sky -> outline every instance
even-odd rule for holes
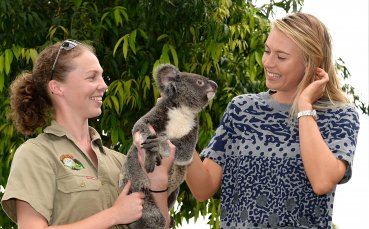
[[[314,0],[306,0],[302,11],[310,13],[318,17],[329,28],[333,42],[334,53],[336,58],[341,57],[345,62],[347,67],[351,74],[351,79],[347,82],[357,89],[356,92],[364,102],[369,103],[368,89],[369,87],[368,74],[368,55],[369,51],[368,46],[369,41],[368,38],[368,0],[353,0],[349,1],[339,0],[326,0],[322,1]],[[361,114],[359,136],[353,164],[353,174],[351,179],[348,183],[337,186],[333,214],[333,223],[337,225],[339,229],[356,229],[369,228],[369,221],[368,217],[369,207],[369,161],[368,142],[369,138],[368,131],[369,129],[368,116]]]
[[[301,11],[312,14],[320,19],[328,28],[331,34],[335,59],[342,58],[351,75],[350,79],[346,82],[353,86],[356,90],[356,94],[360,96],[361,101],[369,104],[369,99],[368,90],[369,86],[368,75],[369,64],[368,57],[369,50],[368,45],[368,23],[369,19],[368,12],[368,0],[306,0]],[[351,179],[348,183],[337,186],[333,214],[333,223],[340,229],[356,229],[369,228],[369,221],[368,217],[369,207],[369,155],[368,148],[369,136],[368,132],[369,128],[368,116],[360,114],[360,128],[356,150],[353,165],[353,174]],[[190,221],[190,224],[183,225],[180,229],[204,229],[209,227],[202,219],[194,223]],[[282,14],[276,17],[283,16]]]

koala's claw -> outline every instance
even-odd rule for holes
[[[146,160],[145,163],[145,169],[147,173],[150,173],[154,171],[155,167],[155,163],[146,163]]]
[[[161,134],[157,135],[150,135],[141,143],[141,147],[147,151],[145,152],[148,152],[154,154],[159,154],[165,156],[169,156],[170,151],[169,149],[169,145],[167,141],[168,139],[166,135],[164,134]],[[160,161],[162,157],[160,155]]]
[[[149,150],[155,147],[157,147],[158,143],[159,145],[161,140],[155,135],[150,135],[141,143],[141,147],[145,149]]]
[[[153,140],[157,139],[157,135],[155,134],[149,134],[146,139],[145,141],[155,139]]]
[[[161,165],[161,162],[162,158],[159,154],[156,158],[156,165],[159,166]]]
[[[156,159],[157,157],[155,152],[147,151],[145,152],[144,165],[145,169],[147,173],[150,173],[154,171],[156,164]]]

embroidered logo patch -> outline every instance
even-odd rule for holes
[[[64,166],[69,168],[73,170],[80,170],[85,168],[81,162],[73,157],[73,155],[68,154],[64,154],[60,156],[60,160]]]

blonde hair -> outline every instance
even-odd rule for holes
[[[48,89],[48,84],[50,80],[53,65],[58,52],[63,42],[61,41],[44,49],[39,55],[33,67],[32,72],[26,71],[22,72],[12,83],[10,87],[10,100],[11,112],[10,116],[15,124],[16,129],[21,133],[25,135],[31,135],[40,127],[45,127],[49,122],[52,109],[52,103]],[[66,76],[73,68],[72,59],[80,55],[86,49],[95,54],[93,47],[87,44],[78,42],[77,46],[69,51],[61,50],[53,75],[53,79],[63,82]]]
[[[326,71],[329,76],[329,81],[326,86],[324,93],[321,99],[313,105],[313,109],[323,109],[341,106],[349,103],[349,100],[342,89],[336,72],[333,60],[331,37],[325,25],[317,18],[309,14],[298,12],[276,20],[272,24],[272,28],[278,29],[293,41],[302,50],[305,64],[305,72],[302,80],[299,84],[297,89],[296,96],[292,104],[290,115],[296,118],[297,108],[297,100],[302,91],[312,82],[313,82],[316,75],[316,69],[319,67]]]

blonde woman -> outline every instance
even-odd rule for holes
[[[218,129],[208,145],[201,154],[202,160],[195,152],[193,163],[189,166],[186,181],[197,200],[207,200],[221,187],[221,228],[313,228],[326,229],[331,227],[335,189],[337,184],[345,183],[351,178],[352,165],[359,127],[358,113],[342,91],[335,70],[332,58],[331,39],[326,27],[314,16],[303,13],[294,13],[274,22],[265,44],[265,51],[262,59],[268,91],[257,94],[247,94],[235,97],[228,105]]]

